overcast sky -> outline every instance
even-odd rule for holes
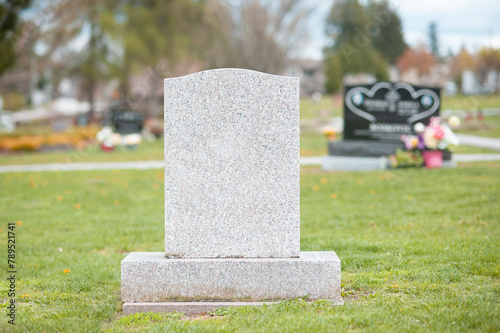
[[[447,54],[449,48],[453,53],[457,53],[463,44],[469,52],[474,52],[483,46],[492,46],[500,49],[500,0],[388,0],[398,13],[402,21],[405,40],[410,46],[416,46],[419,42],[428,43],[427,33],[429,24],[432,20],[437,23],[441,54]],[[327,41],[324,32],[325,19],[330,10],[334,0],[307,0],[315,7],[314,16],[311,21],[311,30],[312,34],[309,46],[305,48],[302,56],[308,58],[321,59],[323,46]],[[360,0],[361,3],[366,3],[366,0]]]

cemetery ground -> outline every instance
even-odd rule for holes
[[[91,145],[87,149],[80,151],[72,149],[71,150],[52,152],[22,152],[11,154],[7,154],[0,156],[0,165],[42,164],[49,163],[69,163],[102,162],[137,161],[144,161],[163,160],[163,149],[164,141],[161,139],[154,142],[143,142],[135,149],[130,149],[119,146],[114,152],[102,152],[97,145]],[[317,132],[301,134],[300,143],[301,148],[300,151],[301,156],[322,156],[328,154],[326,135]],[[465,129],[458,132],[459,133],[485,136],[492,137],[500,137],[500,117],[486,117],[484,123],[486,130],[481,130],[474,127]],[[454,153],[463,154],[486,153],[498,153],[498,151],[464,145],[460,145],[451,148]]]
[[[0,174],[0,215],[2,219],[0,238],[0,259],[2,263],[2,276],[6,276],[8,222],[15,222],[16,252],[16,326],[7,323],[8,281],[4,278],[0,281],[1,301],[0,331],[27,332],[109,332],[224,331],[290,332],[343,331],[411,332],[418,331],[463,332],[493,332],[500,330],[500,162],[458,164],[457,169],[402,169],[359,173],[351,172],[324,173],[317,167],[302,167],[301,174],[301,251],[336,251],[342,261],[342,291],[345,305],[332,307],[327,301],[305,302],[308,296],[268,306],[222,309],[204,316],[185,317],[179,314],[141,314],[122,316],[120,297],[120,262],[129,251],[164,251],[163,170],[78,171],[72,172],[10,173]]]
[[[136,150],[119,147],[114,151],[109,153],[103,153],[95,143],[84,150],[71,149],[66,151],[38,152],[0,153],[0,165],[36,164],[55,163],[105,162],[163,160],[163,139],[155,142],[143,141]],[[331,96],[324,96],[317,104],[306,98],[301,100],[301,120],[306,122],[310,120],[317,120],[320,124],[330,117],[342,116],[340,101],[336,106]],[[467,96],[443,97],[442,110],[451,108],[459,110],[470,108],[498,108],[500,104],[500,96],[493,95],[489,96]],[[487,137],[500,138],[500,116],[487,116],[481,121],[474,119],[469,123],[462,121],[461,129],[455,130],[459,134],[467,134]],[[328,154],[325,134],[321,134],[321,124],[315,128],[302,131],[301,138],[301,156],[321,156]],[[491,150],[463,145],[452,147],[452,151],[459,154],[488,153],[499,153]],[[50,127],[42,127],[36,131],[35,126],[27,126],[31,135],[50,132]],[[337,134],[337,139],[341,139],[342,134]]]

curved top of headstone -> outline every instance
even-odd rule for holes
[[[278,76],[242,69],[216,69],[165,80],[165,241],[166,255],[170,257],[195,258],[226,257],[297,257],[300,245],[300,206],[299,123],[299,78]]]
[[[297,77],[283,76],[279,75],[266,73],[248,69],[240,68],[219,68],[215,69],[211,69],[193,73],[181,76],[169,78],[165,78],[164,80],[183,79],[183,78],[194,77],[207,74],[212,75],[226,75],[230,73],[240,75],[256,75],[288,79],[293,81],[297,81],[300,79]]]

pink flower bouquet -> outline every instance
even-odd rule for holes
[[[449,127],[441,122],[441,118],[437,117],[432,117],[427,127],[420,123],[415,124],[414,129],[416,135],[403,135],[401,138],[405,145],[407,150],[411,150],[415,149],[422,150],[442,150],[446,149],[451,145],[459,145],[459,140]]]

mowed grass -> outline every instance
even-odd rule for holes
[[[322,156],[328,154],[328,141],[327,136],[319,133],[311,133],[309,134],[301,134],[300,139],[300,156]]]
[[[26,152],[3,155],[0,155],[0,165],[44,164],[47,163],[78,163],[101,162],[140,161],[163,160],[164,156],[163,147],[164,143],[161,139],[154,142],[144,142],[134,149],[129,149],[121,147],[112,152],[104,152],[96,145],[91,145],[85,150],[78,151],[73,149],[72,150],[53,152]],[[327,139],[325,135],[318,133],[316,134],[303,134],[300,139],[301,145],[301,156],[321,156],[327,154]]]
[[[326,173],[315,167],[301,168],[301,249],[305,251],[336,251],[342,261],[342,289],[345,305],[333,307],[326,301],[307,303],[299,299],[259,308],[249,307],[217,311],[215,316],[184,317],[178,314],[164,315],[144,314],[123,317],[120,299],[120,261],[131,251],[164,251],[163,170],[135,171],[131,170],[0,174],[0,229],[0,259],[6,272],[8,222],[16,222],[17,304],[16,327],[10,326],[4,313],[0,318],[0,331],[27,332],[180,332],[231,332],[235,331],[266,332],[307,332],[330,331],[395,332],[433,331],[446,332],[494,332],[500,330],[500,170],[500,163],[472,163],[453,169],[430,170],[422,169],[367,172]],[[0,301],[6,305],[8,284],[4,277],[0,283]]]
[[[456,110],[471,110],[493,108],[500,108],[500,95],[484,95],[470,96],[466,95],[446,96],[442,96],[442,101],[441,110],[451,109]]]
[[[97,143],[91,144],[84,150],[77,150],[73,149],[60,151],[46,152],[23,152],[0,155],[0,165],[42,164],[51,163],[74,163],[97,162],[139,161],[163,160],[163,153],[164,141],[161,139],[154,142],[143,142],[134,149],[130,149],[123,147],[119,147],[111,152],[105,152],[100,149]]]
[[[479,121],[475,119],[469,123],[467,121],[463,121],[461,128],[456,133],[463,134],[467,134],[487,137],[500,138],[500,116],[488,116],[490,117],[485,117],[483,121]]]
[[[148,142],[144,142],[135,149],[120,148],[113,152],[102,152],[97,145],[91,146],[85,150],[81,151],[73,150],[54,152],[27,152],[0,156],[0,165],[44,164],[47,163],[78,163],[101,162],[141,161],[163,160],[164,156],[163,151],[163,139],[152,143]],[[322,156],[328,154],[328,142],[326,136],[320,133],[309,133],[300,135],[300,156]],[[482,148],[460,145],[450,149],[456,153],[497,153],[497,151]],[[341,140],[341,133],[337,139]],[[471,134],[480,134],[476,132]]]

